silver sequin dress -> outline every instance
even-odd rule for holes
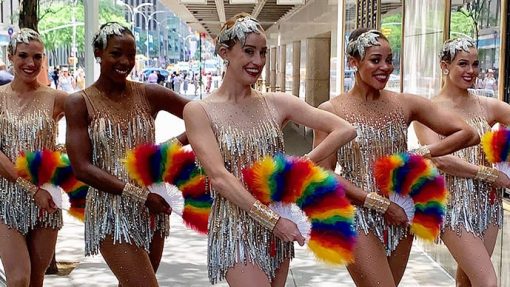
[[[449,193],[449,198],[443,229],[449,229],[453,230],[460,236],[462,227],[477,236],[482,237],[486,229],[492,224],[501,228],[503,223],[502,197],[502,189],[494,187],[484,181],[477,180],[473,178],[464,178],[445,174],[445,178]],[[455,110],[462,115],[470,126],[475,129],[480,136],[491,129],[486,119],[485,110],[477,96],[479,111],[475,113],[469,113],[459,110]],[[489,162],[485,159],[485,155],[480,145],[476,145],[458,151],[452,154],[472,164],[477,165],[491,166]]]
[[[21,107],[15,103],[15,97],[9,84],[0,88],[0,150],[14,163],[21,150],[32,151],[44,149],[56,150],[57,124],[52,118],[55,99],[54,93],[37,92],[31,102]],[[24,235],[36,227],[59,229],[63,226],[61,209],[52,214],[39,210],[30,194],[13,183],[1,177],[0,182],[0,220],[8,226],[17,230]]]
[[[228,270],[237,263],[251,262],[260,267],[270,280],[274,278],[276,270],[284,260],[295,257],[292,243],[285,243],[276,238],[272,233],[252,219],[249,214],[217,193],[211,191],[214,199],[209,220],[208,245],[208,273],[210,282],[214,284],[224,279]],[[213,102],[206,100],[201,103],[210,119],[212,127],[223,157],[226,169],[238,178],[242,180],[242,169],[264,156],[284,151],[283,136],[280,128],[275,119],[276,111],[270,100],[265,97],[256,96],[237,104]]]
[[[149,105],[147,101],[143,84],[128,81],[126,88],[126,100],[120,103],[112,101],[93,86],[84,90],[82,94],[86,101],[89,115],[91,119],[88,129],[92,147],[92,161],[95,165],[125,182],[135,183],[129,179],[122,160],[127,150],[144,143],[153,143],[155,139],[155,128]],[[107,236],[111,235],[116,243],[130,243],[149,251],[150,243],[155,231],[160,230],[163,236],[168,235],[169,229],[169,215],[163,215],[151,216],[144,204],[121,195],[117,195],[90,188],[87,195],[85,213],[85,256],[98,254],[101,241]]]
[[[351,96],[342,95],[330,100],[336,113],[357,128],[357,138],[340,148],[337,153],[337,159],[341,169],[341,175],[355,185],[367,192],[380,192],[376,186],[373,171],[373,164],[380,157],[407,150],[407,132],[408,126],[403,111],[399,105],[397,95],[393,95],[370,104],[365,104]],[[406,237],[408,233],[408,227],[388,225],[385,221],[383,215],[371,209],[357,206],[355,218],[356,229],[366,234],[373,233],[383,243],[388,257],[396,249],[401,239]]]

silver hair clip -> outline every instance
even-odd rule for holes
[[[229,41],[234,39],[238,39],[243,47],[246,40],[246,35],[250,33],[260,33],[263,29],[259,22],[255,19],[250,16],[246,16],[241,18],[238,18],[232,27],[225,29],[219,34],[217,43],[216,48],[216,53],[221,46],[225,46],[225,43]]]
[[[448,56],[449,56],[450,61],[454,59],[457,52],[461,51],[468,52],[471,47],[475,47],[475,43],[474,40],[468,37],[462,37],[454,39],[450,40],[447,40],[444,44],[442,50],[440,54],[440,58],[442,58]]]
[[[126,28],[119,24],[114,22],[107,24],[98,31],[94,38],[94,43],[99,43],[102,45],[102,49],[106,49],[107,45],[107,41],[110,36],[122,36],[122,34],[126,29]]]
[[[357,39],[348,43],[346,51],[348,55],[354,55],[356,51],[357,51],[360,56],[361,59],[363,59],[365,55],[365,50],[370,47],[375,46],[379,46],[378,38],[380,37],[380,32],[376,30],[370,30],[368,31],[363,33],[357,37]]]
[[[9,51],[10,55],[15,53],[15,49],[18,43],[22,43],[29,44],[30,41],[34,40],[38,41],[42,43],[42,41],[40,35],[35,31],[29,28],[21,28],[20,30],[13,35],[9,43]]]

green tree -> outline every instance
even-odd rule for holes
[[[475,39],[475,24],[473,18],[469,17],[464,13],[459,11],[455,11],[451,13],[450,30],[450,38],[454,38],[462,36],[468,36]]]

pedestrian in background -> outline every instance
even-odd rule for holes
[[[0,60],[0,86],[3,85],[10,83],[13,79],[14,77],[11,73],[7,72],[5,63],[4,62]]]

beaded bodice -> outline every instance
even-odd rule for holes
[[[363,100],[349,96],[340,96],[332,100],[336,113],[356,127],[357,131],[357,137],[352,141],[340,148],[337,153],[337,160],[342,169],[341,172],[346,178],[367,192],[378,192],[374,182],[373,167],[373,163],[380,157],[398,152],[402,152],[407,150],[407,123],[402,109],[398,103],[397,95],[390,95],[373,102],[364,102]]]
[[[154,119],[150,113],[150,109],[145,96],[145,92],[143,84],[131,82],[127,82],[125,97],[122,101],[118,102],[113,101],[96,88],[92,86],[83,91],[85,97],[87,101],[88,108],[91,119],[88,130],[89,135],[92,145],[92,158],[93,164],[115,176],[123,180],[128,180],[128,178],[122,160],[125,156],[126,150],[133,148],[137,145],[144,143],[153,143],[155,139],[155,128]]]
[[[257,96],[243,101],[242,103],[221,103],[204,100],[203,104],[211,121],[212,127],[219,145],[220,151],[223,156],[226,168],[238,178],[242,178],[242,169],[262,157],[284,151],[283,135],[278,125],[275,120],[276,110],[270,102],[265,98],[261,96]]]
[[[0,128],[2,132],[0,139],[0,149],[8,156],[11,161],[15,160],[21,150],[33,151],[45,148],[52,150],[56,148],[57,126],[56,121],[52,118],[55,99],[54,95],[50,93],[45,93],[44,90],[35,93],[33,98],[22,105],[8,84],[0,89]]]

